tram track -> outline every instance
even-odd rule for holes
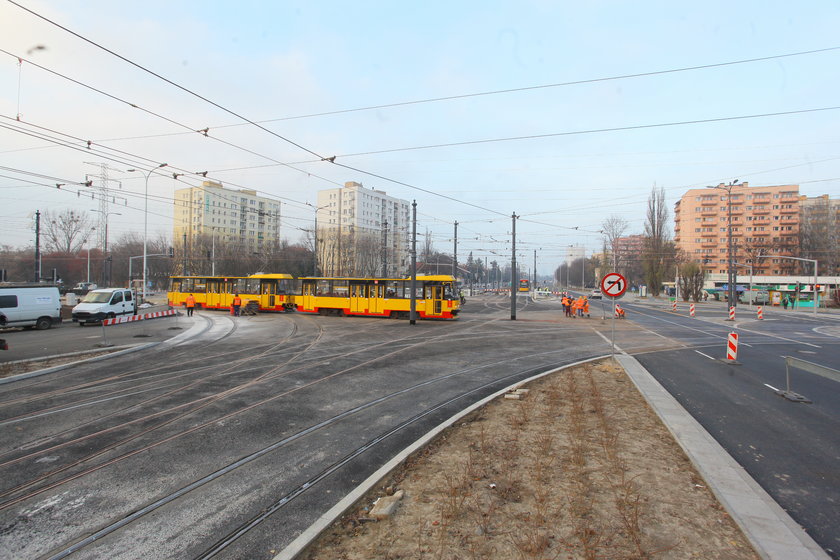
[[[339,354],[332,355],[287,372],[279,371],[315,346],[324,334],[321,327],[317,338],[285,363],[270,369],[256,378],[218,394],[199,399],[101,430],[0,464],[1,469],[73,445],[85,444],[90,440],[139,424],[163,417],[185,407],[192,407],[101,448],[70,463],[63,465],[15,487],[0,492],[0,503],[0,511],[24,501],[46,491],[58,488],[64,484],[149,450],[268,403],[383,359],[393,356],[407,349],[439,340],[446,335],[430,338],[415,334],[410,335],[404,339],[420,338],[420,342],[409,343],[409,345],[358,363],[352,366],[258,401],[224,415],[216,417],[167,437],[126,452],[103,463],[98,464],[69,475],[57,481],[43,485],[23,495],[14,495],[34,487],[39,483],[70,470],[184,418],[242,390],[263,381],[274,379],[280,375],[288,375],[327,364]],[[388,340],[359,348],[353,352],[340,354],[345,358],[384,346],[394,347],[399,341]]]
[[[263,447],[200,478],[108,525],[72,545],[49,556],[48,560],[60,560],[113,533],[171,503],[200,487],[215,481],[239,468],[268,454],[281,449],[289,444],[389,400],[437,383],[470,373],[507,364],[509,360],[498,360],[463,369],[427,380],[371,400],[307,427],[289,436]],[[238,526],[194,558],[200,560],[212,558],[305,492],[314,488],[319,483],[370,449],[449,405],[482,391],[489,392],[562,365],[555,361],[522,369],[472,388],[451,398],[445,399],[405,420],[383,433],[367,441],[278,498],[254,516]],[[555,350],[543,353],[547,355],[559,353]]]

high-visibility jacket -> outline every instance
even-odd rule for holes
[[[186,298],[185,303],[187,308],[190,308],[195,307],[195,298],[191,295],[190,295]]]
[[[574,303],[573,305],[574,309],[582,309],[583,307],[583,302],[582,298],[578,298]]]
[[[233,303],[231,303],[235,306],[241,306],[241,298],[237,296],[233,299]]]
[[[583,309],[584,313],[589,314],[589,301],[586,299],[584,299],[583,304]]]

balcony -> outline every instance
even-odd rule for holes
[[[754,230],[753,235],[758,236],[767,236],[771,235],[771,232],[769,231],[755,231]]]
[[[799,196],[797,195],[794,195],[790,196],[784,196],[780,197],[780,203],[795,203],[799,201]]]
[[[760,208],[754,208],[753,210],[753,214],[756,215],[766,215],[770,213],[770,209],[768,208],[758,209]]]
[[[717,242],[708,240],[705,240],[700,243],[701,247],[708,248],[713,247],[717,247]]]
[[[701,215],[704,216],[713,216],[718,214],[718,211],[716,207],[702,207],[701,210]]]
[[[796,214],[800,213],[798,207],[795,207],[791,208],[782,208],[779,210],[781,214]]]

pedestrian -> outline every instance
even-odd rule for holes
[[[185,303],[188,317],[192,317],[196,303],[193,294],[189,294],[185,300]]]
[[[232,302],[233,312],[234,316],[240,316],[241,299],[238,294],[235,294]]]
[[[589,302],[588,297],[587,299],[584,295],[583,302],[583,308],[582,310],[588,319],[590,317]]]
[[[785,295],[782,300],[783,309],[786,310],[788,306],[789,302],[788,296],[786,295]]]

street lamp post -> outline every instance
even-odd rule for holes
[[[737,296],[735,284],[735,278],[733,262],[734,261],[733,250],[732,221],[732,196],[731,192],[733,187],[737,186],[737,180],[725,185],[720,185],[706,188],[725,190],[727,193],[727,289],[727,300],[730,307],[737,307]]]
[[[145,302],[146,298],[147,276],[147,248],[148,202],[148,186],[150,175],[156,170],[169,165],[166,163],[160,163],[157,167],[150,169],[147,174],[138,169],[128,169],[127,172],[138,172],[145,176],[144,214],[143,254],[142,291],[142,301]]]

